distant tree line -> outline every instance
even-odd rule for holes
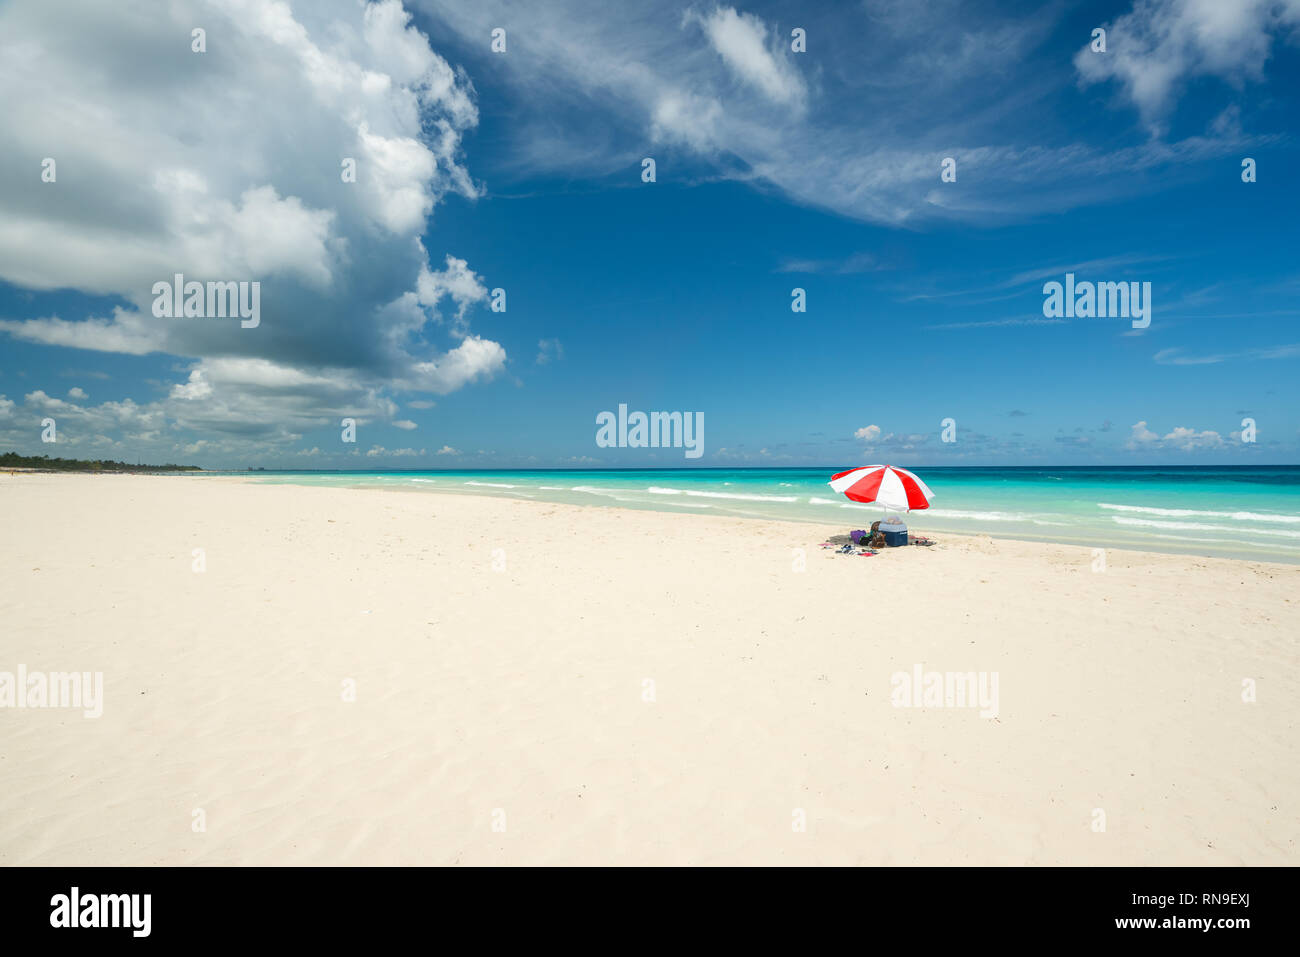
[[[47,455],[37,456],[25,456],[11,451],[0,455],[0,468],[28,468],[63,471],[88,471],[93,472],[106,471],[155,472],[201,471],[200,466],[171,464],[159,465],[134,465],[119,461],[105,460],[85,460],[58,458],[51,458]]]

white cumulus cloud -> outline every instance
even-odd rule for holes
[[[183,378],[160,400],[143,404],[159,416],[158,438],[207,453],[262,449],[258,442],[291,443],[307,429],[336,424],[338,415],[393,421],[392,391],[444,394],[495,376],[507,362],[503,346],[473,333],[469,323],[488,292],[468,262],[447,249],[425,250],[437,205],[451,193],[473,200],[481,191],[463,161],[462,138],[479,122],[474,90],[466,74],[437,53],[399,0],[331,0],[291,5],[280,0],[121,2],[15,0],[0,7],[0,73],[4,118],[0,126],[0,280],[33,291],[73,290],[110,300],[90,313],[10,313],[0,320],[0,335],[46,346],[140,355],[159,352],[180,358]],[[262,322],[254,329],[220,319],[158,319],[152,315],[153,285],[180,273],[187,281],[258,281]],[[55,182],[33,180],[42,156],[57,161]],[[206,30],[206,52],[192,52],[190,30],[197,24]]]

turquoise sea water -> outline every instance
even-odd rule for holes
[[[986,534],[997,537],[1300,563],[1300,466],[1269,467],[975,468],[915,468],[936,495],[931,509],[908,516],[910,527],[928,534]],[[745,469],[484,471],[271,472],[239,473],[264,482],[319,486],[376,487],[456,494],[492,495],[578,504],[714,515],[795,520],[819,523],[827,534],[865,527],[882,513],[878,506],[849,503],[825,484],[837,469]]]

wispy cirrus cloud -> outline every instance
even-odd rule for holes
[[[1300,344],[1287,344],[1278,346],[1255,348],[1219,353],[1195,355],[1189,355],[1180,347],[1163,348],[1153,356],[1154,362],[1164,365],[1205,365],[1237,360],[1260,360],[1300,358]]]
[[[797,202],[859,219],[899,226],[939,220],[996,221],[1108,199],[1177,182],[1195,164],[1241,147],[1240,130],[1223,128],[1175,142],[1097,147],[1062,129],[1045,136],[1044,126],[1056,117],[1049,97],[1074,85],[1073,69],[1044,48],[1065,9],[1058,3],[1021,18],[950,1],[933,4],[874,2],[857,7],[769,5],[759,14],[720,4],[632,5],[607,18],[586,0],[557,0],[544,8],[499,1],[411,0],[459,40],[466,57],[485,56],[482,38],[495,26],[509,22],[514,46],[490,63],[493,77],[508,84],[512,97],[507,171],[513,176],[611,174],[637,164],[649,146],[680,149],[698,177],[722,176],[776,190]],[[944,157],[956,159],[959,185],[938,181]],[[791,27],[807,31],[809,53],[791,50]],[[874,38],[865,54],[858,37]]]
[[[1033,317],[1010,317],[994,320],[966,321],[929,325],[924,328],[936,330],[949,330],[973,328],[984,328],[1018,326],[1046,326],[1067,324],[1068,320],[1055,318]]]
[[[1019,270],[1006,278],[995,282],[980,282],[975,285],[963,285],[958,288],[911,291],[899,298],[904,302],[964,298],[975,304],[1009,300],[1021,295],[1025,289],[1036,288],[1044,280],[1059,280],[1068,272],[1076,273],[1081,279],[1104,274],[1114,275],[1128,273],[1136,268],[1168,263],[1173,257],[1158,255],[1122,254],[1049,266],[1041,266]]]
[[[878,271],[888,268],[873,254],[866,252],[857,252],[845,257],[825,259],[806,259],[792,258],[784,260],[778,267],[777,271],[783,273],[850,275]]]

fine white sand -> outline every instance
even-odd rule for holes
[[[873,558],[833,556],[816,545],[843,528],[420,493],[262,485],[231,478],[0,474],[0,670],[103,672],[103,716],[89,720],[77,709],[0,708],[0,864],[1289,864],[1300,832],[1299,567],[1112,551],[1098,572],[1090,549],[948,536],[936,547],[891,550]],[[891,675],[922,670],[998,673],[997,717],[981,717],[979,707],[894,707]]]

